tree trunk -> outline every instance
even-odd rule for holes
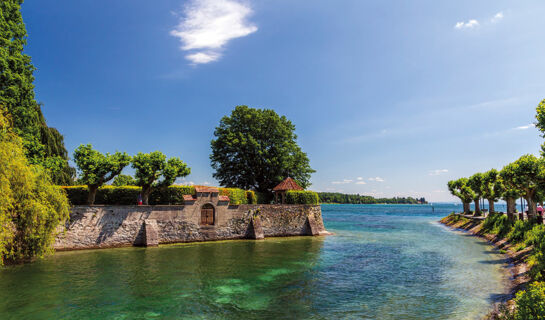
[[[141,197],[142,195],[142,204],[144,205],[148,205],[149,203],[149,196],[151,192],[151,185],[146,185],[148,186],[142,186]]]
[[[90,205],[94,205],[96,195],[98,187],[98,185],[89,185],[88,188],[89,193],[88,194],[87,204]]]
[[[507,205],[507,215],[509,220],[513,221],[515,217],[516,209],[516,199],[514,198],[508,198],[506,199]]]
[[[532,198],[531,196],[527,196],[526,199],[528,207],[528,219],[531,219],[536,217],[537,213],[537,207],[536,203]]]
[[[475,199],[477,200],[474,200],[475,207],[474,216],[480,216],[481,212],[480,210],[479,199]]]
[[[488,199],[489,205],[489,214],[491,214],[495,212],[494,201],[494,199]]]
[[[463,202],[463,210],[464,214],[469,214],[470,210],[470,203],[468,202]]]

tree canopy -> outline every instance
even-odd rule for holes
[[[69,205],[65,192],[53,185],[48,174],[41,166],[29,164],[26,158],[22,139],[11,130],[10,123],[2,110],[0,109],[0,260],[0,265],[9,262],[16,262],[42,256],[47,253],[52,252],[52,246],[55,236],[56,227],[68,218]]]
[[[112,183],[113,186],[134,186],[138,185],[137,180],[131,176],[130,175],[118,174],[114,179]]]
[[[150,195],[154,183],[161,187],[166,187],[173,184],[177,178],[186,176],[190,174],[191,170],[183,161],[178,158],[174,157],[167,160],[165,155],[161,152],[155,151],[150,153],[139,153],[132,158],[132,167],[137,170],[135,174],[137,185],[142,186],[142,190],[141,194],[143,204],[148,205],[149,193]],[[158,181],[161,176],[162,180]]]
[[[311,173],[316,172],[310,166],[308,157],[297,144],[297,136],[295,132],[295,126],[284,116],[279,116],[274,110],[252,108],[245,106],[237,106],[232,112],[230,116],[223,117],[214,132],[215,139],[211,141],[212,152],[210,156],[212,166],[215,171],[213,175],[222,185],[265,192],[271,191],[277,184],[287,177],[291,177],[296,180],[299,185],[306,189],[310,184]]]
[[[96,191],[100,186],[109,181],[119,174],[131,161],[131,157],[126,153],[116,152],[112,154],[107,153],[103,154],[96,150],[95,151],[90,143],[86,145],[81,145],[74,151],[74,160],[81,174],[79,180],[88,186],[89,192],[88,204],[93,205],[95,199]]]
[[[24,48],[27,42],[27,34],[25,25],[20,12],[22,0],[1,0],[0,5],[0,105],[4,106],[12,119],[13,132],[22,138],[27,157],[32,164],[39,164],[47,168],[55,183],[62,184],[71,184],[75,172],[68,164],[68,159],[62,135],[54,128],[48,127],[41,110],[41,106],[36,102],[33,83],[34,79],[33,73],[35,69],[31,62],[30,56],[24,54]]]

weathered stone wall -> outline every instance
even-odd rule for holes
[[[63,228],[59,228],[59,232],[55,244],[55,249],[62,250],[100,248],[149,244],[182,242],[207,241],[229,239],[251,238],[255,235],[251,222],[254,215],[258,214],[264,237],[279,236],[310,235],[315,234],[309,224],[308,214],[315,218],[315,228],[322,234],[326,233],[322,219],[320,205],[245,205],[233,206],[218,201],[212,197],[199,197],[194,203],[186,205],[166,206],[75,206],[70,215],[70,219]],[[201,225],[201,207],[205,204],[210,204],[214,206],[214,225]],[[146,240],[146,229],[147,237],[153,238]]]

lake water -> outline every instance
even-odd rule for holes
[[[325,227],[337,235],[325,237],[274,238],[261,241],[231,241],[163,246],[156,248],[126,248],[89,251],[62,252],[35,263],[0,269],[0,319],[393,319],[475,319],[487,312],[491,302],[504,294],[507,276],[502,257],[481,240],[448,229],[435,222],[460,206],[441,204],[433,206],[419,205],[322,205]]]

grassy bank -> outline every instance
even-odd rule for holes
[[[507,216],[501,213],[489,215],[486,219],[477,219],[453,213],[439,221],[444,224],[453,228],[462,229],[470,233],[487,239],[503,253],[509,257],[512,276],[511,291],[511,299],[497,306],[494,312],[488,314],[487,319],[545,319],[545,284],[540,281],[545,281],[545,226],[535,220],[523,221],[518,220],[514,222],[508,220]]]

